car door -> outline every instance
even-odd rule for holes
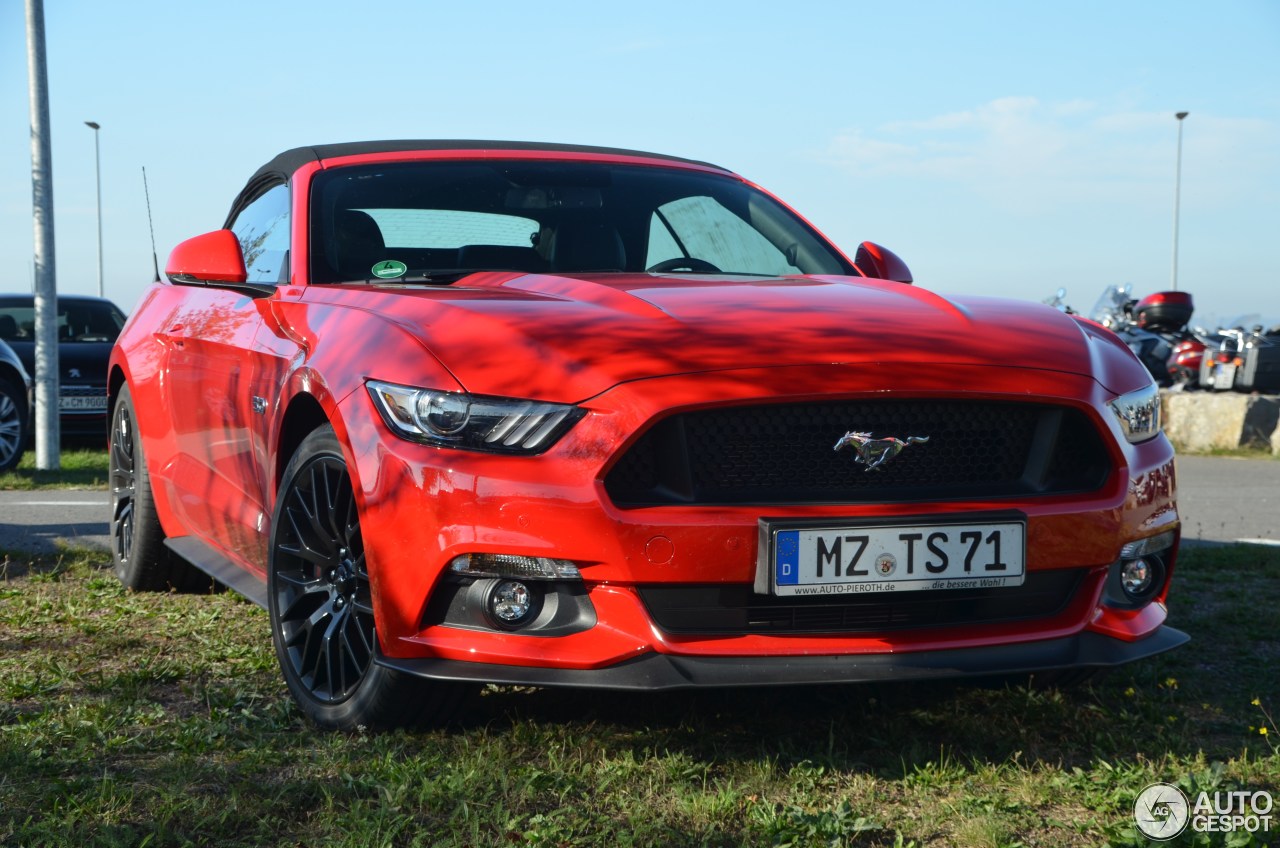
[[[275,323],[272,310],[276,295],[254,298],[240,291],[214,287],[191,287],[165,327],[166,368],[177,452],[170,474],[184,522],[209,544],[251,570],[265,576],[265,555],[270,513],[267,497],[266,446],[269,397],[278,390],[290,353],[278,334],[263,330]],[[286,184],[266,185],[235,213],[230,227],[240,242],[250,282],[277,284],[288,281],[289,224],[289,191]]]

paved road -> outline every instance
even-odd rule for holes
[[[1184,540],[1217,543],[1245,540],[1280,545],[1280,461],[1188,456],[1178,459],[1179,504],[1184,523]],[[53,551],[57,539],[106,548],[109,499],[106,492],[78,490],[47,490],[32,492],[0,491],[0,550]]]
[[[1242,459],[1218,457],[1184,456],[1177,459],[1177,477],[1184,541],[1223,542],[1246,541],[1280,545],[1280,462],[1262,459]]]
[[[90,490],[40,490],[36,491],[0,491],[0,550],[20,550],[47,552],[55,550],[55,541],[59,539],[78,544],[108,548],[108,525],[110,510],[110,499],[107,492]]]

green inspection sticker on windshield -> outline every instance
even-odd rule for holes
[[[385,279],[394,278],[402,276],[407,272],[407,267],[404,263],[394,260],[385,260],[374,265],[371,271],[374,277]]]

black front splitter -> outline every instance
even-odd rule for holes
[[[693,657],[650,653],[600,669],[568,669],[488,664],[440,659],[397,659],[378,655],[376,663],[419,677],[462,682],[653,691],[710,687],[737,687],[953,679],[1058,670],[1114,667],[1160,654],[1189,642],[1189,635],[1166,625],[1147,638],[1132,643],[1089,632],[1063,638],[1001,646],[882,654],[763,657]]]

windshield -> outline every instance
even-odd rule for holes
[[[832,247],[791,212],[761,192],[731,177],[679,169],[602,163],[538,161],[448,162],[385,163],[332,169],[317,174],[312,190],[310,275],[313,282],[383,279],[391,281],[474,270],[501,270],[554,273],[611,272],[679,272],[766,275],[855,273]]]
[[[122,329],[126,319],[123,313],[113,304],[107,301],[75,300],[59,298],[57,302],[57,336],[60,344],[83,342],[88,343],[114,342]],[[28,299],[20,304],[0,303],[0,339],[9,342],[35,342],[35,311],[33,299]]]

